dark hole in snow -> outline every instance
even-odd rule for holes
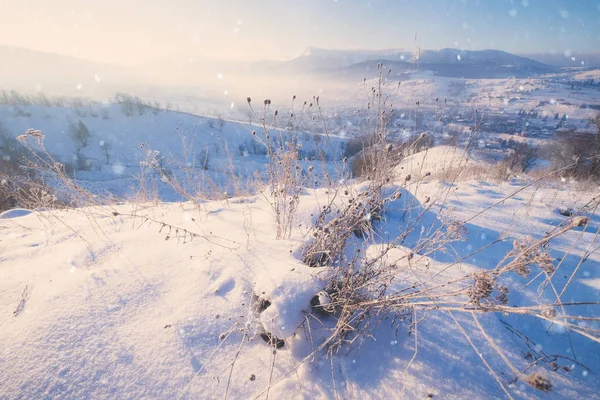
[[[267,299],[263,297],[260,297],[255,294],[252,295],[251,304],[252,308],[255,313],[260,314],[266,310],[267,308],[271,306],[271,302]]]
[[[285,344],[284,340],[278,338],[267,332],[265,332],[260,334],[261,337],[264,341],[277,349],[279,349],[283,348]]]
[[[318,267],[325,266],[328,264],[329,260],[328,254],[325,252],[319,252],[314,254],[308,255],[304,257],[304,264],[312,268]]]
[[[311,298],[310,304],[313,312],[322,316],[334,315],[337,311],[334,304],[332,304],[332,298],[339,290],[336,284],[332,284],[332,285]]]
[[[323,306],[320,301],[319,295],[315,295],[311,300],[310,305],[311,303],[311,308],[314,313],[323,316],[327,315],[331,315],[333,314],[328,307]]]

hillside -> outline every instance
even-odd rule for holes
[[[329,201],[326,191],[306,190],[301,197],[296,225],[289,240],[274,240],[272,211],[261,195],[204,204],[199,208],[190,203],[158,204],[124,204],[75,210],[4,214],[1,218],[0,311],[7,323],[0,335],[1,354],[0,394],[6,399],[29,398],[267,398],[378,398],[402,395],[408,398],[439,397],[504,398],[502,388],[482,363],[481,358],[498,374],[497,378],[513,398],[594,398],[598,392],[596,371],[600,368],[599,345],[573,332],[569,340],[563,325],[516,315],[490,314],[476,318],[459,310],[450,313],[431,309],[415,311],[416,330],[408,320],[396,325],[386,321],[329,361],[324,352],[311,353],[331,324],[330,316],[311,317],[311,298],[322,290],[335,267],[307,268],[298,257],[306,239],[302,226],[310,226],[314,214]],[[538,237],[567,221],[554,210],[558,206],[578,207],[569,190],[537,187],[524,188],[520,182],[498,185],[470,181],[453,187],[449,202],[438,201],[445,194],[444,184],[428,180],[411,189],[401,189],[402,198],[385,209],[385,218],[375,231],[398,234],[411,225],[411,235],[386,256],[399,269],[389,294],[426,279],[437,297],[462,287],[443,283],[463,279],[476,270],[492,268],[512,246],[513,238]],[[593,239],[599,222],[595,215],[589,227],[552,240],[552,256],[565,261],[553,281],[560,291],[571,272],[577,275],[563,297],[573,302],[596,297],[600,276],[593,266],[600,261],[594,253],[578,268],[577,262]],[[451,252],[436,252],[407,261],[406,257],[427,232],[448,217],[443,205],[451,207],[454,220],[468,220],[465,239],[451,243]],[[519,369],[531,368],[530,357],[546,357],[532,368],[553,381],[550,395],[513,380],[514,375],[476,327],[478,322]],[[536,301],[536,288],[524,286],[527,280],[513,274],[506,278],[511,306],[552,302],[554,295],[544,290]],[[259,335],[263,328],[284,339],[283,347],[274,352]],[[253,293],[269,300],[270,306],[258,316]],[[357,244],[368,254],[376,254],[379,245],[368,239]],[[578,307],[578,316],[596,316],[594,306]],[[564,354],[569,358],[557,358],[557,371],[546,367],[554,354]],[[436,204],[430,210],[425,202],[428,197]],[[486,211],[489,205],[505,198],[504,202]],[[413,160],[426,158],[418,153]]]
[[[120,104],[96,104],[77,107],[17,106],[0,105],[0,133],[4,137],[11,140],[31,129],[41,129],[44,136],[44,149],[56,160],[75,170],[75,177],[79,183],[97,193],[109,193],[122,197],[132,197],[139,191],[139,178],[147,173],[152,177],[160,177],[158,170],[150,165],[155,162],[177,178],[184,179],[186,185],[193,185],[186,175],[189,168],[197,178],[208,179],[224,192],[232,190],[224,181],[233,171],[246,179],[250,179],[257,174],[264,178],[264,166],[267,161],[264,136],[253,137],[252,131],[261,132],[261,123],[257,120],[253,124],[151,108],[143,106]],[[322,150],[322,144],[331,142],[337,158],[341,158],[343,144],[347,139],[336,136],[327,141],[323,135],[296,131],[293,135],[282,129],[272,128],[270,140],[274,143],[291,141],[296,136],[301,148],[299,152],[302,159],[315,160]],[[157,188],[159,197],[164,200],[182,200],[180,196],[159,179]],[[84,145],[73,137],[81,123],[89,134]],[[307,168],[308,161],[301,161],[302,168]],[[32,150],[41,150],[35,142]],[[14,143],[13,147],[21,149],[20,145]]]
[[[306,1],[151,1],[0,0],[0,400],[563,400],[600,399],[600,0]]]

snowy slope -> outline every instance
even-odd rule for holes
[[[7,138],[14,138],[25,133],[29,129],[40,129],[44,137],[44,148],[59,162],[76,166],[78,142],[73,138],[71,125],[76,126],[81,122],[90,133],[87,145],[78,150],[87,168],[75,172],[75,176],[80,184],[96,193],[110,192],[121,197],[130,197],[134,195],[136,182],[135,177],[140,174],[142,163],[147,162],[149,157],[159,159],[162,165],[169,167],[176,176],[180,174],[179,165],[182,161],[199,173],[208,174],[218,182],[232,166],[241,176],[252,177],[256,171],[263,173],[267,159],[264,154],[265,130],[259,118],[263,118],[262,109],[252,121],[240,122],[163,110],[154,111],[148,108],[140,114],[137,109],[129,116],[120,104],[99,104],[74,107],[16,106],[0,105],[0,130]],[[341,158],[343,144],[347,139],[334,136],[328,138],[324,135],[285,130],[288,119],[273,122],[273,110],[269,110],[267,116],[267,126],[273,146],[279,141],[290,142],[293,137],[297,137],[300,158],[314,158],[326,147],[328,153],[332,148],[337,158]],[[178,198],[170,191],[159,187],[162,200],[172,200]],[[202,171],[200,159],[208,153],[209,160],[206,171]],[[252,131],[256,131],[259,144],[254,142]]]
[[[295,257],[304,239],[302,227],[296,227],[290,240],[274,240],[272,212],[261,195],[204,204],[200,210],[189,203],[149,205],[129,204],[57,212],[45,211],[0,221],[0,313],[4,322],[0,334],[0,366],[0,397],[8,399],[33,398],[331,398],[423,398],[429,395],[441,398],[504,398],[505,394],[481,361],[480,355],[499,373],[500,379],[514,398],[598,398],[599,345],[572,333],[573,348],[579,361],[590,368],[591,372],[569,360],[558,360],[573,371],[544,372],[554,384],[551,394],[539,392],[520,382],[510,384],[513,374],[482,338],[471,315],[431,310],[414,317],[425,318],[410,335],[408,322],[400,324],[397,336],[389,321],[380,325],[371,336],[337,354],[332,364],[322,355],[306,358],[313,348],[305,327],[298,329],[310,309],[310,298],[322,289],[328,268],[308,268]],[[467,241],[452,243],[450,252],[415,258],[410,270],[398,276],[398,287],[427,278],[436,291],[454,290],[456,286],[435,289],[434,283],[460,278],[479,268],[492,268],[512,245],[512,237],[538,236],[565,220],[554,210],[557,205],[573,206],[585,196],[571,191],[531,187],[467,223]],[[438,212],[452,211],[453,218],[466,220],[520,188],[518,183],[497,186],[476,181],[450,186],[432,181],[421,184],[388,208],[381,229],[396,233],[409,223],[404,217],[407,207],[414,211],[424,207],[425,195],[433,199],[450,193],[446,211],[432,208],[419,223],[426,228],[437,225]],[[547,354],[564,354],[573,357],[565,331],[539,321],[495,314],[476,317],[500,347],[524,369],[529,363],[524,357],[528,346],[508,332],[501,320],[519,327]],[[555,283],[559,288],[593,239],[599,222],[596,216],[587,232],[573,231],[551,243],[558,259],[569,250],[569,257]],[[584,262],[565,298],[571,301],[598,298],[599,255],[595,252]],[[297,224],[307,225],[329,196],[325,190],[307,190],[301,198]],[[535,287],[525,288],[526,281],[516,275],[510,303],[537,302]],[[257,335],[258,320],[286,340],[284,348],[275,352]],[[251,293],[260,293],[273,303],[259,318],[250,311]],[[387,255],[390,261],[404,257],[409,248],[400,246]],[[506,230],[510,236],[473,256],[468,254],[495,241]],[[423,233],[418,227],[403,245],[411,247]],[[594,308],[583,309],[581,314],[593,316]],[[317,338],[320,324],[311,324]],[[460,330],[469,331],[470,343]],[[539,303],[553,299],[544,294]],[[376,244],[366,250],[376,252]]]

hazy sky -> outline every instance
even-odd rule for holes
[[[600,52],[600,0],[302,0],[0,0],[0,44],[8,44],[100,61],[134,64],[157,58],[176,55],[247,60],[293,58],[310,45],[327,48],[396,48],[415,49],[414,36],[418,31],[418,43],[424,49],[450,47],[469,49],[495,48],[512,52]]]

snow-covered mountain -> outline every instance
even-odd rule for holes
[[[559,67],[572,67],[595,68],[600,68],[600,53],[592,54],[586,54],[572,53],[568,51],[564,53],[542,53],[524,54],[521,56],[546,64]]]
[[[342,71],[347,74],[371,77],[376,73],[376,64],[381,62],[396,73],[430,72],[437,76],[458,78],[477,79],[519,77],[523,78],[546,73],[556,72],[559,68],[506,52],[497,50],[490,50],[472,51],[446,48],[439,50],[425,50],[404,59],[382,57],[368,60],[344,67]]]
[[[301,55],[287,62],[291,65],[309,70],[317,70],[339,68],[344,68],[359,63],[371,60],[384,59],[398,61],[404,60],[409,58],[411,53],[401,49],[393,49],[371,50],[367,49],[347,50],[334,49],[330,50],[314,47],[308,47]]]
[[[449,48],[445,48],[438,50],[422,50],[419,55],[415,54],[411,57],[410,61],[414,63],[435,63],[464,64],[495,64],[519,67],[526,67],[544,69],[552,69],[548,65],[523,57],[499,50],[477,50],[475,51]]]
[[[330,50],[313,47],[309,47],[299,56],[289,61],[255,64],[253,70],[279,72],[339,74],[341,72],[349,76],[354,72],[362,74],[366,71],[372,74],[376,71],[376,65],[381,62],[391,67],[397,72],[403,72],[421,70],[431,71],[436,75],[441,76],[475,78],[499,78],[515,76],[522,77],[558,71],[557,67],[545,64],[528,58],[497,50],[485,50],[473,51],[456,49],[424,50],[419,54],[399,49],[379,50]]]

